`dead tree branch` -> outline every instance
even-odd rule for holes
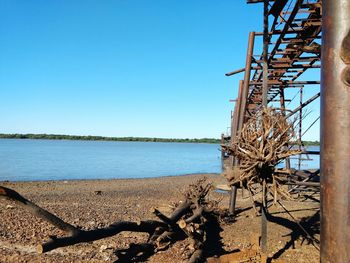
[[[149,233],[149,238],[147,242],[142,244],[132,244],[127,250],[119,251],[119,255],[124,261],[134,259],[140,254],[146,255],[150,255],[160,250],[167,249],[170,245],[178,240],[188,237],[192,240],[194,252],[188,262],[201,262],[204,254],[203,245],[206,239],[205,224],[208,220],[206,218],[206,214],[211,212],[216,203],[209,201],[207,196],[212,186],[203,179],[192,185],[190,185],[189,189],[185,194],[185,199],[177,207],[169,217],[165,215],[155,208],[151,211],[160,221],[151,220],[136,222],[122,221],[116,222],[104,228],[89,230],[82,230],[64,221],[58,217],[28,200],[12,189],[0,186],[0,198],[5,198],[13,201],[32,214],[48,222],[69,235],[62,237],[51,236],[48,241],[37,246],[38,253],[44,253],[60,247],[64,247],[84,242],[90,242],[112,236],[124,231],[139,232]]]

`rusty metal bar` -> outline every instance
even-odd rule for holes
[[[302,148],[302,126],[303,110],[303,106],[302,108],[303,102],[303,86],[302,88],[301,86],[299,95],[300,93],[299,108],[300,106],[299,115],[299,125],[298,136],[299,138],[298,147],[301,152]],[[298,168],[300,171],[301,167],[301,154],[299,154],[298,163]]]
[[[237,105],[237,122],[235,127],[235,131],[232,135],[236,136],[239,131],[240,128],[239,124],[240,116],[242,111],[242,107],[243,85],[243,80],[240,80],[239,85],[239,89]],[[245,97],[244,99],[246,99]]]
[[[235,106],[232,123],[231,124],[231,142],[233,141],[237,134],[238,131],[239,115],[240,117],[242,98],[243,80],[240,80],[239,86],[239,90],[237,100]],[[231,165],[234,165],[234,161],[232,161]]]
[[[290,25],[295,17],[296,16],[301,4],[302,4],[303,0],[297,0],[293,9],[284,27],[280,33],[280,37],[278,39],[276,44],[271,52],[271,57],[273,57],[280,45],[284,36],[288,30],[290,26]],[[292,32],[296,33],[295,29],[294,31],[293,29]]]
[[[224,171],[224,165],[225,151],[224,153],[223,149],[221,149],[221,171]],[[225,142],[224,134],[222,132],[221,137],[221,144],[222,146]]]
[[[276,0],[270,10],[269,13],[276,17],[278,17],[286,4],[287,4],[288,0]]]
[[[225,76],[231,76],[245,71],[245,68],[241,68],[241,69],[236,70],[225,74]]]
[[[303,154],[312,155],[319,155],[320,153],[320,151],[305,150],[301,153]]]
[[[268,11],[269,1],[265,0],[263,10],[264,15],[263,24],[264,28],[263,33],[264,31],[263,40],[263,60],[262,83],[263,81],[262,90],[262,106],[267,108],[268,101],[268,97],[267,92],[268,94],[268,53],[269,39],[268,30],[269,20],[268,22],[269,14],[269,9]],[[267,188],[265,179],[264,178],[263,189],[262,194],[263,194],[262,198],[261,211],[261,243],[260,245],[262,253],[266,256],[267,250],[267,217],[268,213],[267,200]]]
[[[331,263],[350,262],[350,251],[349,247],[350,241],[350,128],[350,1],[346,0],[323,0],[323,19],[322,50],[321,89],[322,94],[321,101],[321,254],[320,258],[322,263]]]
[[[255,32],[251,32],[249,33],[248,46],[246,58],[246,62],[244,79],[242,93],[241,110],[239,118],[239,121],[238,130],[241,130],[244,120],[245,113],[247,100],[248,96],[251,71],[251,66],[253,53],[255,36]]]
[[[298,111],[306,106],[312,102],[319,97],[320,97],[320,92],[318,93],[306,101],[304,102],[299,106],[289,113],[286,117],[287,118],[291,117],[293,115],[298,112]]]
[[[240,109],[237,128],[237,132],[241,130],[244,120],[244,119],[246,108],[247,99],[249,90],[249,84],[251,69],[252,60],[254,45],[255,36],[255,32],[251,32],[249,33],[248,44],[248,48],[247,50],[246,61],[244,79],[241,92],[242,90],[240,101]],[[229,206],[229,212],[234,215],[235,209],[236,198],[237,192],[237,188],[236,186],[232,186],[230,199]],[[233,158],[233,165],[239,161],[235,158]],[[232,135],[231,138],[232,140]]]
[[[269,43],[268,26],[269,25],[268,18],[268,0],[264,0],[264,16],[263,23],[264,27],[263,44],[263,54],[262,58],[263,58],[262,64],[263,68],[262,85],[262,103],[263,107],[267,107],[267,103],[268,81],[268,47]]]
[[[288,84],[299,85],[313,85],[320,84],[320,81],[279,81],[271,80],[266,84],[271,85],[284,85]],[[264,84],[260,81],[252,81],[251,80],[250,85],[261,85]]]
[[[235,119],[233,123],[233,126],[231,130],[231,140],[232,142],[237,134],[239,126],[239,120],[240,112],[242,111],[241,107],[242,101],[243,92],[242,94],[243,86],[243,80],[240,80],[239,86],[239,90],[235,111]],[[229,204],[229,212],[234,215],[235,211],[236,202],[237,190],[237,186],[232,186],[231,189],[231,194]],[[238,164],[238,159],[234,156],[232,156],[232,161],[231,159],[230,165],[234,166]]]
[[[279,90],[280,94],[280,106],[282,110],[282,113],[285,117],[285,100],[286,102],[285,97],[284,90],[281,86]],[[291,168],[290,159],[288,156],[285,160],[285,165],[286,169],[290,170],[289,169]],[[288,147],[288,145],[285,146]]]

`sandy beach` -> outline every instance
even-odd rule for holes
[[[197,175],[190,175],[143,179],[87,180],[27,182],[1,182],[0,185],[13,189],[23,196],[75,226],[85,229],[101,228],[118,221],[134,221],[156,219],[150,209],[157,208],[168,216],[171,212],[173,204],[183,199],[183,192],[187,189],[188,185],[205,176],[215,184],[224,184],[226,180],[217,174]],[[147,234],[128,232],[123,232],[115,236],[88,243],[84,243],[57,249],[44,254],[37,254],[36,246],[48,240],[50,235],[60,236],[64,234],[53,226],[33,216],[11,201],[0,199],[0,262],[118,262],[115,250],[126,248],[132,243],[146,242]],[[229,194],[214,191],[209,194],[211,199],[220,201],[219,207],[222,211],[222,217],[219,221],[222,229],[220,233],[223,248],[227,253],[250,246],[252,235],[260,231],[260,217],[254,217],[247,194],[243,195],[238,191],[237,210],[238,214],[235,221],[226,214],[229,200]],[[291,229],[294,225],[289,226],[281,223],[268,223],[268,249],[270,257],[278,255],[280,260],[287,262],[319,262],[319,252],[310,244],[297,236],[293,242],[295,248],[289,247]],[[167,250],[156,253],[149,258],[147,262],[186,262],[185,247],[189,244],[187,239],[175,243]],[[299,220],[309,217],[317,213],[318,203],[306,201],[301,203],[291,202],[283,202],[294,218]],[[290,216],[277,206],[273,206],[269,209],[274,216],[291,220]]]

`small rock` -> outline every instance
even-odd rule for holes
[[[15,207],[11,205],[7,205],[6,208],[7,209],[13,209]]]
[[[97,195],[101,195],[102,193],[102,191],[94,191],[94,194]]]
[[[110,261],[112,259],[108,256],[105,256],[104,259],[104,261]]]
[[[87,224],[92,226],[96,224],[96,222],[94,221],[90,221],[88,222],[87,223]]]
[[[106,245],[101,245],[100,250],[100,252],[104,251],[108,249],[108,246]]]

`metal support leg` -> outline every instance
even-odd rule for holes
[[[335,263],[346,262],[350,262],[350,251],[349,247],[350,241],[350,132],[350,1],[346,0],[323,0],[323,9],[322,56],[321,85],[321,194],[321,262],[323,263],[330,262]]]

